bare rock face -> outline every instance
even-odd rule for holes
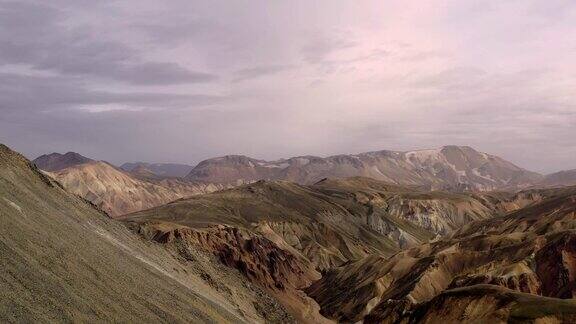
[[[313,280],[318,279],[319,276],[304,259],[298,259],[292,254],[280,248],[268,239],[234,227],[224,226],[218,226],[202,230],[196,230],[183,227],[167,230],[161,225],[148,225],[137,229],[156,241],[166,244],[173,244],[177,242],[192,244],[196,248],[206,250],[217,256],[222,263],[238,270],[252,281],[267,288],[280,290],[297,289],[308,286]]]
[[[574,298],[576,291],[576,233],[568,232],[555,237],[551,241],[538,251],[535,257],[536,263],[536,272],[542,284],[542,295],[565,299]]]
[[[130,223],[129,226],[146,238],[164,244],[167,248],[176,250],[181,257],[187,259],[196,251],[201,250],[213,254],[223,264],[238,271],[253,283],[263,288],[283,304],[294,317],[301,323],[327,323],[331,322],[319,314],[319,306],[310,298],[305,295],[301,290],[320,277],[308,260],[302,257],[298,257],[290,251],[282,248],[275,243],[264,237],[246,230],[235,227],[220,225],[202,229],[193,229],[168,223],[150,223],[144,224]]]
[[[498,157],[479,152],[467,146],[446,146],[439,149],[404,152],[384,151],[372,152],[353,155],[341,155],[324,158],[309,156],[297,157],[275,161],[267,161],[254,159],[244,156],[227,156],[206,160],[197,165],[186,177],[190,180],[217,183],[239,184],[261,180],[286,180],[304,184],[312,184],[324,178],[343,178],[360,176],[403,185],[419,185],[434,189],[467,190],[492,190],[502,188],[521,188],[529,186],[542,179],[541,175],[523,169]]]

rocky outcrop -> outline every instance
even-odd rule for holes
[[[545,296],[555,297],[565,299],[575,298],[576,294],[576,233],[572,232],[564,232],[553,238],[552,237],[551,241],[538,251],[535,256],[536,266],[536,272],[542,284],[541,293]]]
[[[196,230],[185,227],[180,227],[167,230],[165,225],[157,224],[138,227],[137,231],[151,239],[164,244],[191,244],[196,248],[202,249],[214,254],[224,264],[238,270],[253,282],[270,289],[285,290],[299,289],[307,286],[314,280],[319,278],[319,274],[311,268],[310,264],[304,258],[299,259],[291,253],[282,249],[266,238],[235,227],[226,226],[222,225],[201,230]]]

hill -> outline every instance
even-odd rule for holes
[[[68,190],[92,202],[112,216],[116,216],[157,206],[180,198],[213,191],[222,187],[220,186],[197,183],[191,183],[176,179],[139,179],[105,162],[99,161],[90,162],[66,168],[49,174]]]
[[[574,318],[574,304],[556,299],[573,298],[575,292],[573,278],[575,260],[576,224],[574,220],[576,209],[576,187],[540,191],[541,202],[534,203],[503,216],[468,223],[445,238],[406,249],[389,258],[373,256],[331,270],[305,291],[321,305],[321,312],[324,316],[341,321],[357,321],[365,317],[371,321],[381,321],[385,319],[409,317],[413,314],[434,312],[437,320],[447,313],[439,314],[439,305],[454,311],[461,311],[468,303],[491,318],[497,315],[500,304],[491,302],[494,292],[476,293],[473,298],[451,299],[446,297],[458,295],[455,289],[463,288],[463,292],[470,292],[467,287],[482,284],[494,285],[536,296],[531,297],[536,304],[539,300],[555,309],[551,314],[557,314],[565,305]],[[522,193],[522,197],[535,196],[535,191]],[[519,295],[505,293],[507,301]],[[549,315],[546,311],[540,312],[535,309],[541,318]],[[537,296],[556,298],[550,302]],[[485,307],[476,303],[488,302]],[[498,291],[496,299],[502,297]]]

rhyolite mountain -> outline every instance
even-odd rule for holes
[[[131,174],[102,161],[89,161],[91,162],[76,165],[56,171],[46,173],[59,182],[68,190],[90,201],[113,217],[161,205],[177,199],[214,191],[222,188],[225,186],[202,183],[195,183],[175,178],[143,178],[142,174],[138,176]]]
[[[86,201],[68,192],[57,183],[46,176],[21,155],[12,151],[4,145],[0,145],[0,300],[0,323],[57,323],[74,322],[99,323],[245,323],[295,322],[293,318],[268,294],[231,269],[223,266],[210,255],[197,250],[188,250],[186,259],[177,256],[178,254],[157,244],[150,244],[118,222],[108,217]]]
[[[525,188],[541,180],[544,176],[519,167],[499,157],[480,152],[466,146],[445,146],[438,149],[403,152],[389,151],[380,151],[349,155],[340,155],[323,158],[312,156],[297,157],[275,161],[258,160],[244,156],[232,155],[210,159],[201,162],[185,177],[189,180],[232,184],[245,183],[260,180],[286,180],[302,184],[312,184],[324,178],[341,178],[361,176],[403,185],[419,185],[434,189],[467,190],[480,190],[485,191],[506,188]]]
[[[47,154],[40,156],[32,161],[37,167],[43,170],[48,171],[56,171],[64,169],[69,167],[86,163],[93,161],[92,159],[83,156],[78,153],[73,152],[69,152],[64,154],[56,153]]]
[[[121,169],[130,172],[141,173],[145,170],[156,176],[161,177],[175,177],[182,178],[186,176],[194,167],[189,165],[184,164],[170,163],[156,163],[134,162],[130,163],[125,163],[120,166]]]

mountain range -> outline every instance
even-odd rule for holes
[[[362,176],[402,185],[418,185],[433,189],[468,190],[480,190],[484,191],[508,188],[524,188],[542,180],[544,176],[519,167],[499,157],[479,152],[467,146],[446,146],[436,149],[404,152],[388,151],[381,151],[349,155],[340,155],[323,158],[312,156],[295,157],[271,162],[253,159],[245,156],[231,155],[202,161],[186,176],[187,180],[233,184],[242,183],[264,179],[271,180],[286,180],[303,184],[312,184],[324,178],[340,178]]]
[[[111,216],[116,216],[156,206],[181,198],[214,191],[226,187],[218,184],[195,183],[174,178],[142,178],[140,174],[136,175],[124,171],[106,162],[92,160],[85,163],[77,164],[58,170],[46,173],[64,186],[67,190],[84,198],[96,205]]]
[[[576,191],[569,170],[546,176],[522,169],[503,159],[465,147],[448,146],[435,150],[404,152],[386,151],[324,158],[302,157],[270,162],[239,156],[230,156],[202,161],[183,178],[161,175],[142,162],[127,170],[74,154],[54,155],[30,162],[2,145],[0,152],[0,213],[2,217],[1,254],[8,262],[0,284],[3,299],[12,303],[0,303],[0,319],[7,321],[80,321],[322,323],[362,321],[368,323],[507,322],[575,322],[576,304],[572,299],[576,291]],[[41,303],[29,298],[30,294],[42,299]],[[37,165],[53,171],[39,171]]]
[[[0,144],[0,254],[2,261],[0,275],[0,321],[4,323],[63,322],[126,322],[155,323],[161,322],[228,323],[293,322],[293,318],[268,294],[238,274],[200,251],[190,251],[187,262],[176,258],[171,251],[143,240],[120,223],[110,218],[86,201],[64,190],[58,183],[41,172],[21,155]]]

